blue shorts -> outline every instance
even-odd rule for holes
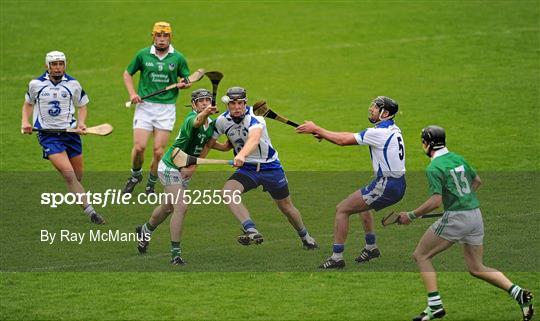
[[[257,171],[243,168],[238,168],[230,178],[239,182],[244,186],[244,193],[261,185],[263,186],[263,191],[268,191],[273,198],[277,200],[283,199],[289,196],[288,183],[285,173],[282,168],[261,171]]]
[[[49,155],[60,153],[66,151],[68,158],[72,158],[82,154],[82,143],[79,135],[72,133],[38,133],[38,140],[43,150],[43,158],[48,159]]]
[[[403,176],[399,178],[387,177],[380,177],[375,179],[367,186],[363,187],[360,191],[365,202],[373,209],[377,211],[392,205],[400,201],[404,196],[406,188],[406,184],[405,177]]]

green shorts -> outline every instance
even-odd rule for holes
[[[431,230],[438,236],[448,241],[464,243],[472,245],[483,245],[484,229],[483,221],[480,209],[477,208],[472,210],[458,211],[448,211],[444,213],[445,214],[430,226]]]

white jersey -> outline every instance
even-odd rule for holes
[[[260,170],[281,168],[278,157],[278,153],[273,147],[267,131],[266,123],[263,117],[254,115],[250,106],[246,106],[246,110],[244,118],[238,125],[231,118],[229,110],[219,116],[216,121],[213,137],[215,139],[224,134],[226,135],[233,146],[234,156],[243,148],[247,140],[249,131],[256,128],[262,128],[263,131],[257,148],[246,158],[246,162],[256,163],[260,163]]]
[[[51,129],[76,128],[76,120],[74,116],[75,108],[86,105],[89,101],[88,97],[77,80],[66,74],[59,83],[55,85],[50,81],[48,72],[46,72],[38,78],[30,81],[28,90],[25,96],[26,102],[34,105],[33,114],[33,126],[37,128]]]
[[[383,121],[373,128],[366,129],[359,133],[355,134],[356,141],[360,145],[368,145],[372,162],[373,169],[377,177],[390,177],[399,178],[405,174],[405,150],[403,138],[399,127],[395,125],[393,120]]]

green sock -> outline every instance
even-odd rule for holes
[[[148,179],[147,186],[149,186],[154,187],[156,184],[158,177],[154,175],[151,173],[150,172]]]
[[[429,308],[433,311],[439,309],[443,307],[442,302],[440,295],[438,291],[433,291],[435,292],[429,292],[428,295],[428,304]]]
[[[157,226],[153,226],[149,223],[151,222],[146,222],[148,223],[143,224],[142,229],[143,233],[150,234],[157,228]]]
[[[180,256],[181,251],[180,246],[180,242],[171,241],[171,257],[174,258],[178,256]]]

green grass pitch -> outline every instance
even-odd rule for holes
[[[353,217],[345,255],[347,266],[344,272],[320,272],[316,268],[331,252],[334,208],[341,199],[369,181],[371,165],[367,148],[343,148],[295,134],[292,128],[271,120],[267,122],[272,141],[288,174],[293,199],[322,249],[306,253],[289,225],[261,190],[248,193],[244,199],[266,240],[262,246],[245,248],[234,243],[240,227],[224,205],[192,206],[186,219],[183,249],[188,265],[180,268],[168,266],[168,221],[158,228],[147,256],[138,256],[134,244],[126,242],[47,245],[39,241],[40,229],[83,231],[93,229],[130,231],[149,217],[152,205],[111,206],[101,210],[109,223],[101,229],[89,224],[76,206],[65,206],[54,209],[38,204],[41,192],[66,190],[50,163],[43,161],[35,136],[20,136],[20,110],[28,81],[42,72],[45,52],[62,49],[68,57],[68,72],[80,81],[90,98],[88,124],[111,123],[116,129],[110,137],[84,137],[85,188],[98,191],[121,187],[127,177],[130,164],[132,110],[122,107],[127,97],[121,75],[137,50],[150,44],[151,26],[160,19],[173,23],[173,45],[187,56],[191,70],[202,68],[224,72],[219,97],[228,86],[246,86],[251,103],[264,98],[271,108],[297,122],[309,119],[336,131],[358,131],[368,126],[367,109],[372,97],[385,94],[398,100],[401,108],[396,120],[405,138],[409,188],[403,201],[391,209],[410,209],[427,197],[423,169],[428,163],[418,140],[421,128],[434,123],[447,128],[449,148],[465,156],[478,170],[485,183],[479,194],[486,225],[485,263],[505,271],[512,280],[540,294],[538,225],[540,178],[539,92],[540,50],[540,4],[536,1],[281,1],[155,2],[11,1],[1,1],[0,118],[0,195],[0,320],[92,319],[279,320],[407,320],[426,306],[424,288],[410,255],[430,220],[419,220],[411,227],[377,227],[378,242],[383,254],[380,260],[360,267],[353,262],[363,243],[359,217]],[[434,260],[448,320],[519,320],[518,306],[503,292],[467,274],[458,245]],[[232,171],[231,167],[200,168],[193,180],[192,188],[219,189]],[[173,137],[188,109],[189,95],[184,91],[178,101],[178,118]],[[205,78],[193,88],[211,87]],[[209,157],[230,158],[215,151]]]

